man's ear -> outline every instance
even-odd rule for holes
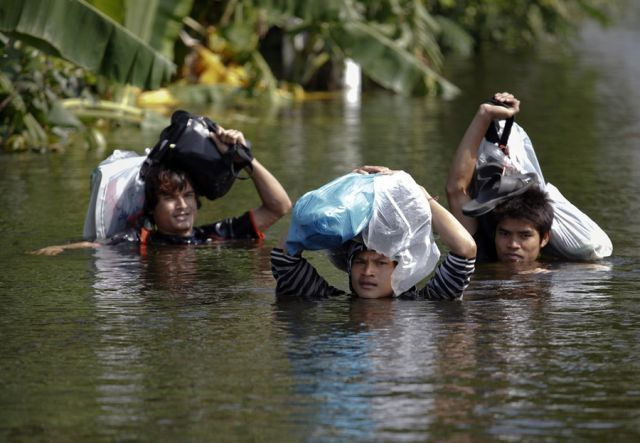
[[[540,248],[542,248],[548,244],[550,239],[551,234],[550,231],[547,231],[542,237],[540,245]]]

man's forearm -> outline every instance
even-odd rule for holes
[[[260,230],[265,229],[274,223],[288,212],[291,208],[291,202],[286,191],[277,179],[260,163],[254,158],[252,162],[252,171],[250,171],[250,176],[253,181],[259,196],[263,204],[254,211],[254,216]]]
[[[450,211],[457,220],[461,222],[468,232],[474,234],[477,228],[477,221],[473,218],[464,215],[462,211],[462,206],[472,198],[466,193],[473,176],[478,155],[478,148],[482,141],[488,127],[492,120],[492,116],[487,108],[485,104],[481,105],[467,129],[457,149],[450,169],[446,186],[447,197]]]
[[[478,148],[492,120],[490,113],[486,109],[482,104],[467,129],[456,151],[450,170],[447,183],[447,192],[465,192],[470,183],[475,167],[478,155]]]

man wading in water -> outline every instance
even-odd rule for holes
[[[258,208],[248,211],[238,217],[227,218],[204,226],[194,227],[195,220],[201,203],[194,186],[194,179],[198,179],[187,172],[162,163],[154,164],[145,173],[145,193],[144,218],[138,225],[116,234],[104,243],[94,242],[81,242],[45,247],[32,253],[42,255],[55,255],[67,249],[99,247],[105,244],[111,245],[123,242],[134,242],[144,244],[202,244],[217,240],[240,238],[260,239],[264,237],[263,232],[289,211],[291,207],[291,202],[285,190],[274,176],[252,156],[235,155],[233,160],[237,169],[245,168],[255,186],[262,203]],[[239,130],[228,130],[216,125],[216,132],[209,133],[210,140],[223,157],[233,145],[247,146],[244,136]]]

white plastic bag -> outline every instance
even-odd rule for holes
[[[554,185],[547,183],[545,188],[551,200],[554,211],[554,219],[551,231],[550,245],[558,255],[571,260],[593,260],[611,256],[613,247],[611,241],[605,232],[591,219],[566,199]]]
[[[116,150],[93,171],[91,178],[91,194],[83,231],[83,237],[90,241],[106,239],[127,228],[127,222],[131,218],[142,213],[144,201],[144,183],[139,177],[140,168],[146,156],[138,154],[132,151]]]
[[[579,209],[568,201],[553,184],[545,183],[531,140],[522,127],[514,123],[508,141],[509,157],[504,156],[496,145],[484,139],[479,148],[477,166],[481,165],[489,159],[501,155],[506,167],[506,174],[510,169],[522,173],[535,172],[538,176],[540,185],[548,194],[554,210],[554,218],[551,231],[550,245],[552,252],[562,257],[573,260],[590,260],[599,259],[612,255],[612,243],[606,233],[591,219]],[[499,133],[504,127],[504,121],[500,121]]]
[[[374,182],[374,195],[373,212],[367,228],[362,233],[364,242],[367,247],[396,261],[397,265],[392,274],[392,287],[395,295],[399,295],[411,288],[432,272],[440,257],[440,252],[433,238],[431,226],[431,213],[429,204],[423,191],[409,174],[401,171],[390,174],[376,174]]]
[[[508,172],[510,170],[520,173],[525,173],[534,172],[538,175],[539,181],[544,186],[545,181],[534,149],[531,141],[524,129],[514,122],[512,126],[509,138],[507,144],[509,151],[509,156],[504,155],[497,145],[484,139],[479,147],[477,165],[480,166],[487,162],[490,158],[497,159],[503,162]],[[505,121],[503,120],[498,122],[498,133],[501,134],[504,128]]]

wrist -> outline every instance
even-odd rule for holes
[[[487,123],[494,119],[495,118],[493,114],[492,105],[491,105],[487,103],[482,103],[479,107],[479,108],[476,114],[476,117],[481,119],[487,122]]]
[[[255,159],[252,159],[251,162],[247,163],[245,162],[242,167],[243,169],[250,177],[253,176],[254,171],[255,167],[256,161]]]

